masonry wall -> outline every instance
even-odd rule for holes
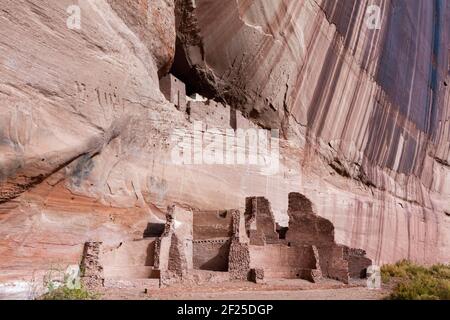
[[[250,238],[250,244],[255,245],[261,245],[279,242],[279,236],[276,230],[276,226],[274,216],[269,202],[266,198],[260,197],[251,197],[246,199],[246,209],[245,213],[246,219],[246,223]]]
[[[169,216],[171,210],[172,218],[174,219],[171,228],[172,230],[170,242],[168,270],[179,276],[183,277],[187,271],[193,269],[193,214],[191,210],[187,210],[173,205],[172,210],[169,209]]]
[[[221,103],[211,100],[206,101],[189,101],[187,105],[188,112],[190,116],[190,121],[201,121],[207,125],[208,127],[224,129],[258,129],[259,127],[243,116],[241,111],[232,109],[229,105],[225,105]]]
[[[104,282],[104,270],[102,265],[100,261],[100,257],[103,243],[99,242],[87,242],[84,247],[83,254],[83,258],[81,262],[82,274],[82,282],[85,287],[86,288],[91,290],[103,286]]]
[[[186,110],[187,103],[186,98],[186,88],[184,83],[180,80],[175,77],[171,74],[168,74],[160,80],[160,89],[168,101],[172,102],[176,107],[182,111]]]
[[[209,240],[195,240],[193,243],[193,259],[194,269],[200,270],[219,271],[228,271],[228,260],[230,245],[229,239],[211,239]]]
[[[116,279],[150,278],[156,276],[153,269],[154,263],[154,254],[156,238],[147,238],[141,240],[121,243],[116,246],[107,248],[105,247],[100,257],[100,261],[104,269],[105,278]]]
[[[349,273],[349,267],[347,251],[347,247],[340,245],[333,244],[329,245],[319,246],[318,248],[320,259],[320,267],[322,271],[324,276],[341,281],[348,284],[350,274]]]
[[[312,208],[312,202],[304,196],[298,193],[291,193],[289,196],[289,205],[288,209],[289,221],[289,229],[286,234],[286,239],[288,242],[320,246],[327,246],[335,244],[334,233],[334,226],[330,221],[315,214]]]
[[[311,246],[290,247],[285,244],[267,244],[269,245],[262,246],[250,245],[250,268],[259,268],[264,269],[264,275],[268,278],[301,278],[305,270],[316,269],[316,261]]]
[[[231,212],[225,210],[221,211],[200,211],[194,212],[193,217],[193,240],[205,240],[217,238],[229,238],[232,234],[231,229],[232,219]]]
[[[349,273],[349,274],[351,278],[365,278],[367,275],[367,268],[372,265],[372,260],[366,257],[365,256],[365,251],[360,249],[349,249],[348,257]]]
[[[208,100],[204,102],[202,101],[188,101],[188,109],[192,120],[193,119],[203,119],[208,123],[214,123],[216,128],[231,128],[231,107],[215,101],[213,100]],[[217,124],[222,124],[220,126]]]

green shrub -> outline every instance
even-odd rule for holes
[[[83,288],[77,289],[70,289],[65,286],[63,286],[56,289],[51,290],[40,298],[43,300],[96,300],[100,297],[97,294],[89,292]]]
[[[429,268],[415,264],[409,261],[404,260],[392,265],[384,265],[381,269],[382,278],[383,282],[387,283],[394,279],[397,283],[393,291],[388,299],[403,300],[450,300],[450,266],[441,264],[435,265]]]
[[[96,293],[90,292],[83,287],[79,279],[72,279],[64,272],[64,268],[60,267],[52,267],[44,277],[44,285],[47,289],[47,293],[38,298],[40,300],[94,300],[99,299],[100,296]]]

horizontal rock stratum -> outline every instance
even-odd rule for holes
[[[450,0],[259,0],[79,0],[80,28],[71,27],[73,0],[3,0],[0,15],[0,247],[0,284],[34,280],[53,267],[79,263],[85,241],[97,241],[112,245],[142,237],[148,223],[164,223],[165,208],[173,203],[196,211],[244,209],[246,197],[267,197],[280,224],[287,223],[287,194],[296,191],[311,200],[316,213],[334,223],[336,242],[355,248],[361,248],[378,264],[406,258],[422,263],[450,262],[450,51]],[[279,170],[269,173],[254,165],[191,164],[180,165],[173,162],[174,136],[183,131],[193,136],[206,128],[224,128],[218,132],[224,136],[238,124],[248,128],[279,129]],[[167,100],[160,90],[159,79],[170,72],[186,83],[188,94],[197,92],[211,100],[191,102],[189,113]],[[368,22],[372,7],[381,19],[374,29]],[[195,129],[195,121],[202,121],[203,127]]]

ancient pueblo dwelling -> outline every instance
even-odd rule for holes
[[[274,297],[282,290],[298,298],[309,289],[346,289],[353,295],[340,298],[375,298],[368,281],[384,265],[406,259],[425,266],[450,263],[450,9],[450,0],[57,0],[1,0],[0,17],[0,298],[34,299],[67,282],[93,292],[101,292],[104,298],[231,298]],[[330,296],[321,290],[318,299]]]

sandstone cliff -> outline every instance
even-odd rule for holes
[[[337,241],[352,247],[363,248],[374,261],[381,263],[406,258],[425,263],[450,261],[450,56],[450,1],[393,1],[385,0],[369,1],[381,7],[381,29],[369,29],[365,22],[368,0],[228,0],[224,1],[204,0],[88,0],[80,1],[81,29],[67,27],[68,11],[73,1],[3,0],[0,18],[0,282],[30,280],[53,265],[77,264],[85,241],[101,241],[112,244],[140,237],[149,222],[160,222],[168,205],[174,203],[197,210],[217,210],[244,207],[246,196],[263,196],[271,201],[273,210],[281,223],[287,219],[287,194],[299,191],[311,200],[317,213],[335,223]],[[224,126],[219,117],[213,118],[203,109],[189,117],[164,98],[159,88],[159,78],[170,70],[187,83],[188,89],[229,105],[243,115],[243,123],[281,131],[279,171],[269,176],[253,166],[195,165],[175,165],[171,159],[174,128],[192,129],[192,120],[201,120],[211,126]]]

